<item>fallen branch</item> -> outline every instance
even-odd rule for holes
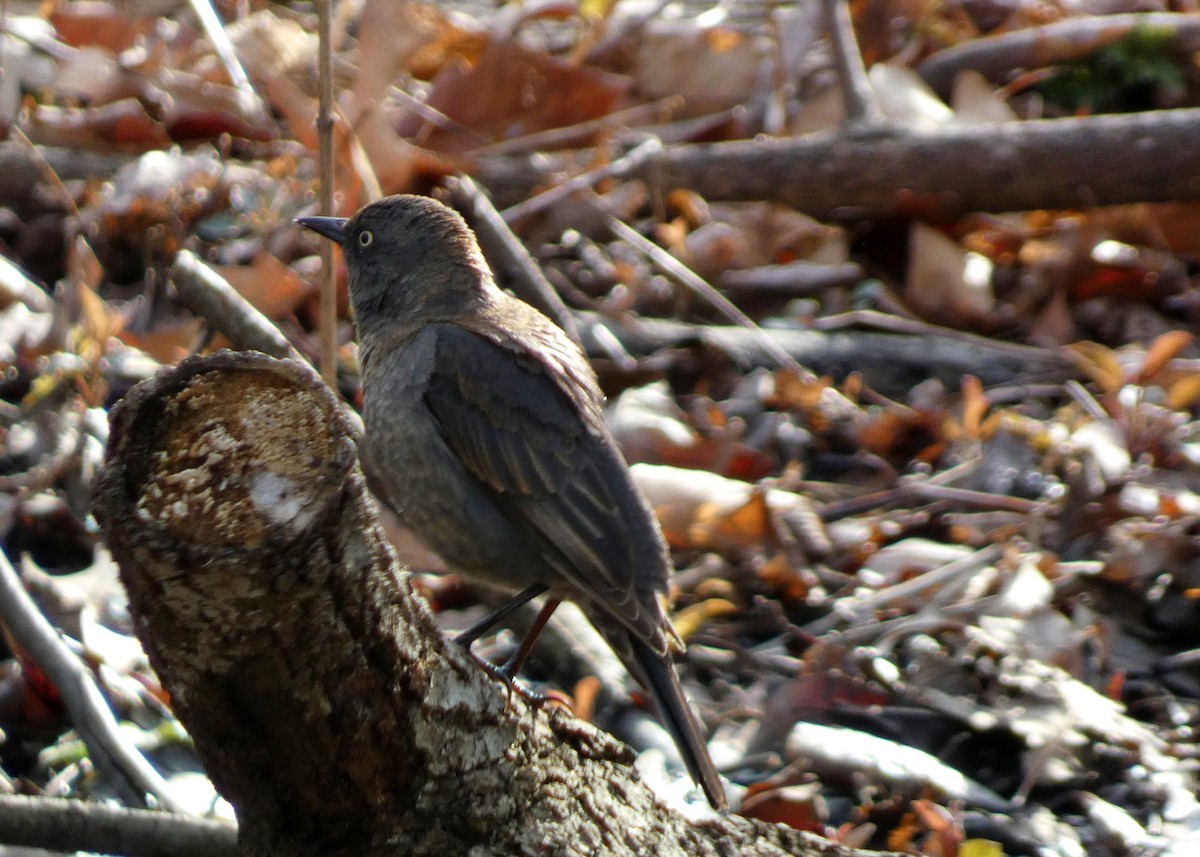
[[[1016,70],[1037,68],[1081,60],[1105,47],[1129,36],[1136,28],[1164,38],[1167,42],[1164,46],[1186,57],[1200,49],[1200,19],[1195,14],[1146,13],[1074,17],[1037,27],[1031,27],[967,41],[934,53],[919,64],[916,70],[939,95],[948,95],[956,77],[961,71],[972,69],[997,82]]]
[[[843,130],[797,138],[665,146],[653,162],[631,173],[664,191],[685,187],[713,200],[775,200],[821,219],[843,220],[911,216],[951,219],[973,211],[1004,212],[1047,208],[1062,209],[1131,203],[1200,199],[1200,148],[1193,144],[1200,135],[1200,108],[945,128],[931,134],[898,127],[859,131]],[[555,176],[584,170],[589,157],[587,153],[483,161],[475,178],[488,187],[497,205],[512,205]]]
[[[925,332],[919,335],[859,330],[827,331],[767,328],[752,332],[738,327],[695,325],[663,319],[631,319],[628,323],[591,313],[580,313],[581,331],[588,354],[599,357],[607,355],[598,336],[614,336],[626,352],[643,357],[664,349],[702,346],[722,351],[741,367],[780,367],[775,351],[782,348],[794,361],[809,369],[841,379],[852,372],[860,372],[871,387],[888,395],[910,389],[915,379],[936,378],[956,390],[964,374],[976,375],[985,386],[1046,375],[1065,378],[1077,374],[1066,359],[1055,351],[1000,342],[967,333],[923,325]],[[776,346],[770,350],[764,347],[762,339],[767,338]]]
[[[182,303],[224,335],[238,348],[257,350],[274,357],[299,357],[277,326],[244,298],[221,274],[206,264],[192,252],[185,249],[178,253],[170,271],[171,280]]]
[[[69,799],[0,795],[0,841],[9,846],[20,846],[65,852],[79,851],[137,857],[238,857],[235,827],[229,823],[155,811],[131,809]]]

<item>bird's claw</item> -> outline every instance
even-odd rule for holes
[[[557,692],[543,693],[531,690],[516,680],[512,670],[513,664],[511,660],[503,665],[497,665],[468,649],[468,652],[480,668],[491,678],[503,684],[506,690],[506,706],[510,704],[514,693],[521,697],[532,710],[537,711],[548,703],[560,705],[571,712],[571,706],[568,700]]]

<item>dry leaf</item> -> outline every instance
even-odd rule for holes
[[[694,522],[688,530],[689,540],[694,547],[715,549],[737,545],[760,545],[772,534],[771,515],[766,503],[766,492],[756,487],[751,493],[745,504],[733,509],[726,509],[719,503],[705,503],[697,509]]]
[[[1104,345],[1089,341],[1081,341],[1067,346],[1065,350],[1068,356],[1099,385],[1105,393],[1116,393],[1125,382],[1125,373],[1115,353]]]
[[[260,250],[250,265],[220,266],[215,269],[232,284],[234,288],[256,308],[270,319],[279,319],[290,314],[315,291],[315,287],[306,283],[291,269],[265,250]]]
[[[965,434],[968,438],[975,440],[979,438],[982,421],[990,406],[979,379],[973,376],[968,375],[963,377],[962,384],[962,395],[963,399],[962,414],[962,423]]]
[[[152,15],[134,17],[126,12],[128,4],[122,4],[121,8],[98,0],[77,0],[70,3],[55,3],[49,17],[61,40],[67,44],[78,47],[86,45],[99,46],[118,53],[132,46],[140,39],[154,32],[158,25],[158,18]]]
[[[740,815],[773,824],[782,824],[797,830],[803,830],[820,835],[825,833],[825,823],[828,813],[817,782],[798,785],[790,785],[755,792],[744,799],[738,811]]]
[[[648,100],[680,94],[686,99],[685,113],[689,116],[711,113],[747,103],[756,93],[766,91],[771,84],[770,65],[772,53],[770,43],[764,38],[748,37],[727,28],[701,26],[695,18],[676,20],[656,17],[642,26],[631,71],[639,92]]]
[[[1177,356],[1194,341],[1195,337],[1189,332],[1181,330],[1175,330],[1163,334],[1156,338],[1147,350],[1143,364],[1133,379],[1136,383],[1145,384],[1157,377],[1170,360]]]
[[[457,154],[475,148],[483,141],[498,141],[553,128],[574,125],[609,114],[620,107],[631,87],[631,81],[625,77],[586,66],[579,66],[506,40],[492,38],[475,64],[458,61],[448,63],[433,80],[426,104],[460,127],[435,127],[413,111],[403,115],[396,128],[400,135],[418,140],[426,149]]]
[[[145,151],[170,147],[171,139],[163,125],[150,116],[139,99],[126,98],[94,108],[75,108],[41,105],[36,105],[29,111],[24,130],[29,139],[38,144],[81,150],[106,149],[116,146],[135,151]]]
[[[1166,407],[1173,410],[1188,410],[1194,407],[1200,400],[1200,373],[1193,373],[1180,378],[1170,385],[1166,392]]]
[[[914,308],[920,310],[925,317],[955,326],[985,324],[996,308],[991,283],[993,264],[987,257],[966,251],[957,243],[939,231],[920,223],[914,223],[910,232],[908,269],[905,280],[905,296]]]
[[[119,333],[118,337],[124,342],[145,352],[162,364],[173,365],[184,357],[195,342],[203,324],[199,319],[189,319],[182,321],[162,325],[151,331],[141,333],[137,333],[126,330]]]
[[[672,624],[682,640],[689,641],[706,621],[735,613],[739,610],[736,605],[728,600],[716,598],[711,598],[689,606],[675,613],[671,618]]]

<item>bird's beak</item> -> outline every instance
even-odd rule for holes
[[[331,240],[340,245],[344,245],[345,237],[344,227],[347,222],[347,218],[319,216],[297,218],[295,222]]]

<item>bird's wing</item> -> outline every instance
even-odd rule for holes
[[[667,567],[662,541],[620,455],[596,413],[589,426],[578,403],[568,396],[538,359],[452,324],[439,325],[437,350],[424,401],[447,445],[492,495],[498,507],[529,535],[543,560],[578,594],[602,607],[645,640],[660,643],[664,618],[655,596],[665,591]]]

